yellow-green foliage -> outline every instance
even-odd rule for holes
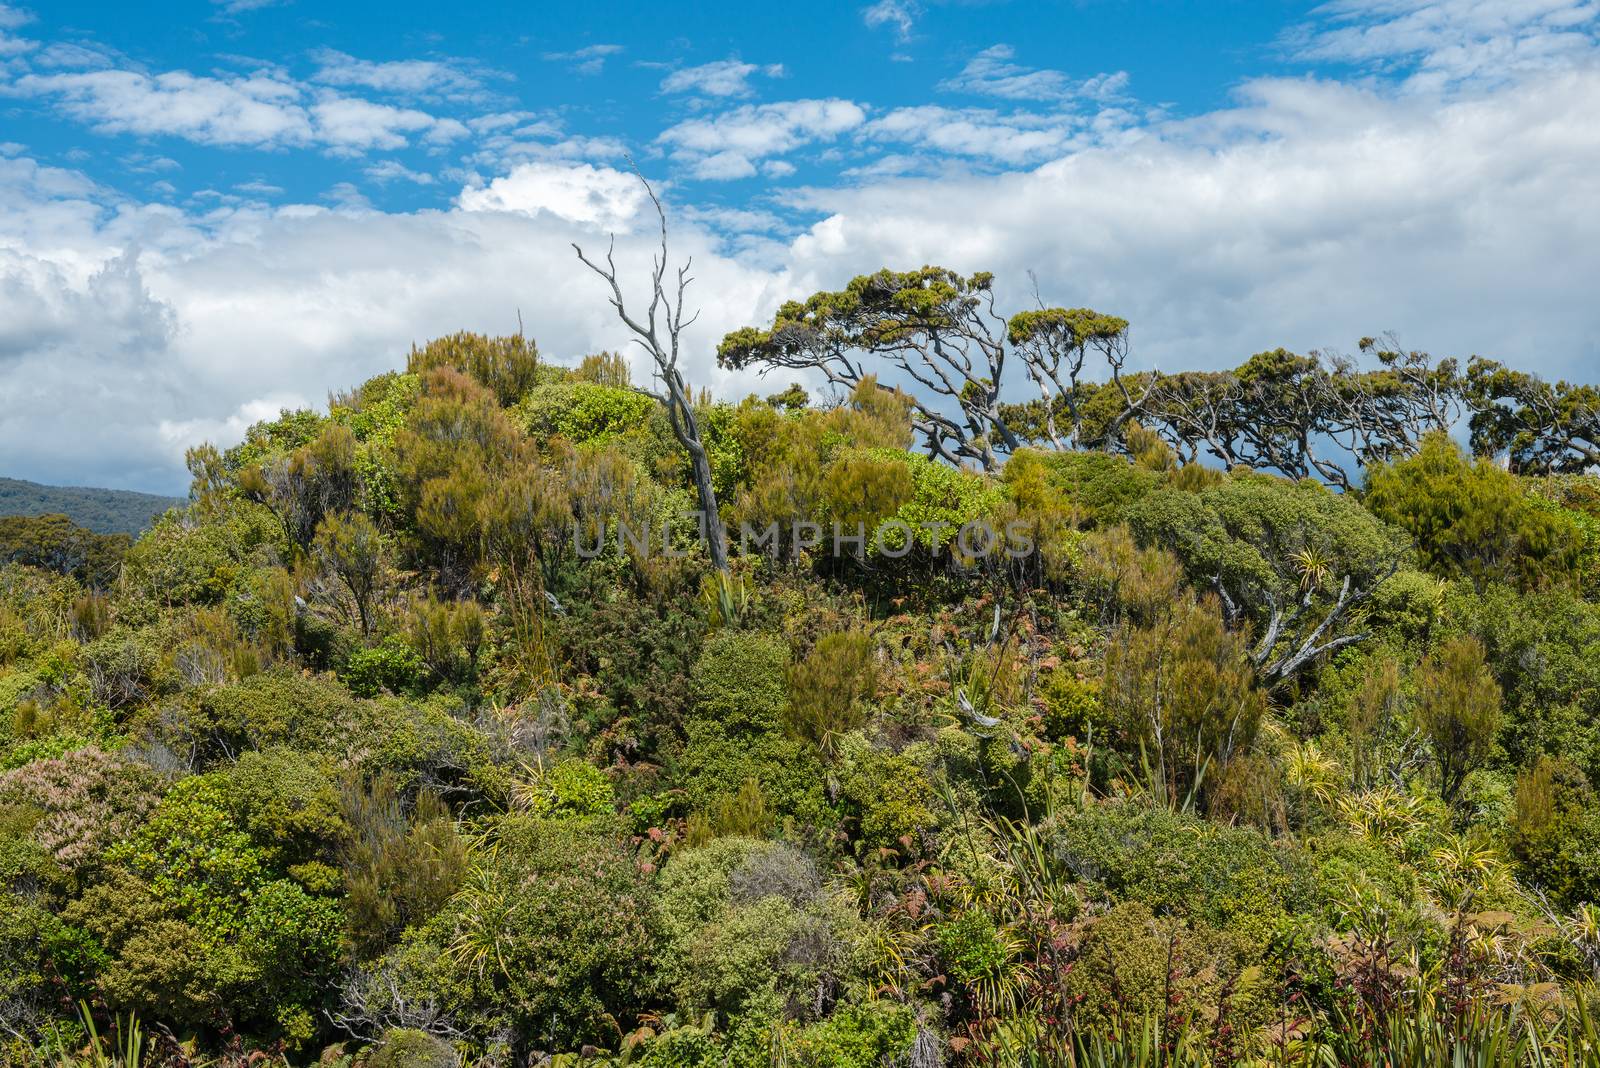
[[[1105,1026],[1122,1014],[1135,1019],[1171,1011],[1201,1028],[1221,1010],[1228,1012],[1234,1028],[1246,1031],[1265,1022],[1277,1002],[1267,973],[1248,946],[1210,929],[1206,924],[1156,917],[1143,902],[1131,901],[1114,906],[1105,913],[1082,922],[1085,929],[1075,965],[1064,981],[1068,992],[1079,1000],[1080,1019],[1088,1026]]]
[[[1481,587],[1488,581],[1510,577],[1527,586],[1571,580],[1583,549],[1580,531],[1573,519],[1561,511],[1540,506],[1512,474],[1487,459],[1468,460],[1450,438],[1437,433],[1425,439],[1417,455],[1370,472],[1365,501],[1376,515],[1403,528],[1414,538],[1424,561],[1433,570],[1448,577],[1465,576]]]
[[[813,862],[789,845],[723,837],[704,847],[677,854],[664,870],[660,889],[661,975],[682,1011],[695,1016],[710,1010],[729,1017],[747,1012],[808,1018],[816,1012],[812,998],[819,982],[834,984],[847,980],[856,970],[861,925],[852,908],[825,888]]]
[[[877,552],[880,541],[884,549],[895,553],[906,547],[907,527],[913,544],[928,552],[950,551],[963,525],[985,521],[998,534],[1003,524],[995,521],[1000,514],[1003,494],[999,487],[977,474],[941,464],[918,454],[879,449],[866,455],[880,464],[900,468],[905,474],[889,478],[886,473],[875,476],[881,486],[902,486],[909,479],[910,497],[893,509],[881,523],[869,530],[869,552]]]
[[[1257,685],[1244,637],[1224,626],[1216,599],[1185,596],[1145,626],[1125,623],[1114,633],[1106,651],[1102,703],[1107,715],[1137,747],[1143,784],[1164,803],[1179,803],[1204,787],[1207,778],[1219,775],[1230,761],[1249,750],[1266,710],[1266,696]]]
[[[643,428],[656,402],[646,394],[622,386],[575,380],[536,386],[517,404],[516,413],[523,426],[531,436],[541,440],[559,434],[577,443],[603,443],[615,437]]]
[[[471,985],[459,990],[471,1000],[451,1007],[462,1017],[502,1023],[567,1048],[616,1038],[615,1020],[640,1010],[651,991],[656,950],[655,899],[649,892],[649,881],[629,849],[605,830],[574,821],[551,822],[513,816],[497,824],[491,848],[480,854],[458,893],[427,928],[443,947],[445,955],[424,965],[417,994],[439,989],[427,975],[441,968],[468,980]],[[448,1004],[454,992],[447,986],[441,993]]]
[[[407,359],[407,373],[420,375],[439,367],[447,367],[470,376],[493,393],[502,408],[514,404],[536,383],[539,362],[537,349],[533,342],[521,335],[490,337],[469,332],[461,332],[433,340],[421,349],[413,348]]]
[[[568,759],[536,772],[513,788],[512,799],[518,809],[540,818],[585,818],[611,814],[615,802],[611,782],[601,770],[581,759]]]
[[[853,820],[860,849],[920,850],[922,840],[938,823],[929,769],[923,761],[929,754],[925,745],[896,754],[870,745],[858,732],[839,739],[839,789],[845,812]]]
[[[857,632],[839,632],[823,636],[804,659],[787,670],[788,702],[783,716],[790,732],[824,748],[831,748],[835,737],[859,725],[863,704],[875,695],[877,680],[874,643],[868,634]]]

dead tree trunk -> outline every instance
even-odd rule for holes
[[[589,259],[578,244],[572,244],[580,260],[609,284],[612,292],[610,302],[639,345],[650,355],[665,391],[661,393],[648,392],[667,408],[674,436],[689,457],[704,538],[713,567],[725,574],[728,570],[727,544],[719,513],[710,464],[688,388],[678,368],[681,333],[699,314],[684,318],[684,294],[690,281],[688,259],[676,271],[676,294],[669,294],[665,285],[668,255],[665,212],[651,185],[634,168],[658,215],[661,237],[660,252],[653,258],[651,300],[643,323],[632,316],[626,308],[613,257],[615,240],[613,234],[603,266]]]

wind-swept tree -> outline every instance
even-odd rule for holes
[[[660,221],[660,249],[652,261],[650,301],[642,321],[628,310],[614,263],[614,234],[602,265],[589,258],[578,244],[572,244],[581,262],[607,282],[612,292],[610,302],[616,313],[654,363],[663,392],[643,390],[667,408],[673,435],[689,457],[706,544],[713,568],[725,574],[728,570],[727,546],[720,518],[710,461],[690,393],[678,365],[683,330],[693,323],[699,312],[685,318],[684,295],[691,280],[689,259],[676,269],[674,286],[667,286],[668,250],[666,217],[661,202],[641,173],[640,178]]]
[[[1468,367],[1466,387],[1467,400],[1474,413],[1470,419],[1472,448],[1479,455],[1505,455],[1511,471],[1524,474],[1577,473],[1600,466],[1600,387],[1562,382],[1551,384],[1530,373],[1514,370],[1494,361],[1477,358]]]
[[[1084,309],[1042,308],[1005,318],[996,309],[992,275],[984,271],[967,277],[943,267],[929,266],[907,272],[884,270],[854,278],[841,292],[818,292],[804,301],[784,303],[769,328],[746,327],[726,335],[717,352],[724,367],[780,368],[817,371],[833,384],[852,392],[875,371],[868,358],[882,361],[923,388],[925,395],[913,398],[913,425],[931,454],[953,463],[974,462],[986,470],[997,470],[1001,458],[1036,436],[1022,427],[1031,422],[1044,438],[1061,449],[1079,446],[1085,423],[1085,401],[1102,386],[1081,380],[1089,355],[1098,353],[1106,362],[1126,413],[1134,406],[1120,375],[1127,356],[1127,321]],[[1031,413],[1002,402],[1007,363],[1018,364],[1041,394]]]
[[[1186,372],[1153,376],[1143,397],[1138,419],[1165,439],[1185,462],[1207,457],[1226,465],[1273,471],[1292,479],[1315,478],[1347,490],[1358,482],[1355,468],[1407,456],[1427,433],[1450,428],[1460,411],[1460,384],[1454,360],[1435,361],[1426,353],[1402,350],[1391,340],[1382,342],[1369,338],[1361,341],[1361,351],[1375,358],[1378,366],[1366,370],[1352,358],[1318,353],[1300,355],[1281,348],[1259,353],[1234,370]]]

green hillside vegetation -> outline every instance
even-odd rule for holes
[[[129,491],[97,488],[49,486],[22,480],[0,477],[0,517],[19,516],[63,515],[79,526],[100,534],[124,534],[136,536],[151,526],[157,518],[169,509],[187,504],[181,499]]]
[[[635,390],[614,355],[560,367],[523,338],[445,337],[316,411],[286,411],[230,448],[192,451],[193,496],[113,557],[34,551],[0,567],[0,1064],[409,1066],[1592,1065],[1600,1044],[1600,482],[1571,443],[1594,439],[1580,402],[1551,424],[1535,393],[1584,389],[1367,345],[1367,366],[1269,352],[1230,372],[1122,376],[1126,322],[1082,310],[1025,313],[989,336],[1051,384],[1027,405],[975,370],[950,407],[878,382],[975,334],[988,280],[929,271],[867,277],[727,339],[725,362],[827,372],[838,397],[660,398]],[[729,536],[724,570],[686,515],[702,496],[684,439],[688,417]],[[971,552],[963,524],[1026,534],[1027,552]],[[809,522],[868,535],[837,553],[802,532]],[[1361,431],[1339,455],[1312,451],[1339,419]],[[1468,413],[1481,460],[1438,430]],[[760,550],[739,537],[740,524],[779,535]],[[617,524],[656,534],[651,549],[616,535]]]

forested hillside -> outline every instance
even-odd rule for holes
[[[64,514],[76,524],[99,534],[125,534],[136,536],[151,525],[166,509],[186,503],[179,499],[130,491],[94,488],[49,486],[22,480],[0,477],[0,516],[37,516],[49,514]]]
[[[715,398],[674,387],[676,335],[653,351],[665,376],[637,389],[614,354],[557,364],[522,337],[447,336],[316,411],[285,412],[232,447],[192,451],[193,496],[102,567],[32,558],[0,566],[0,1062],[420,1065],[1097,1065],[1594,1064],[1600,1032],[1600,507],[1595,390],[1365,342],[1353,359],[1268,351],[1227,372],[1126,372],[1127,323],[1081,309],[997,314],[987,278],[932,270],[868,276],[727,337],[721,359],[832,382],[828,395]],[[688,517],[710,499],[727,533]]]

